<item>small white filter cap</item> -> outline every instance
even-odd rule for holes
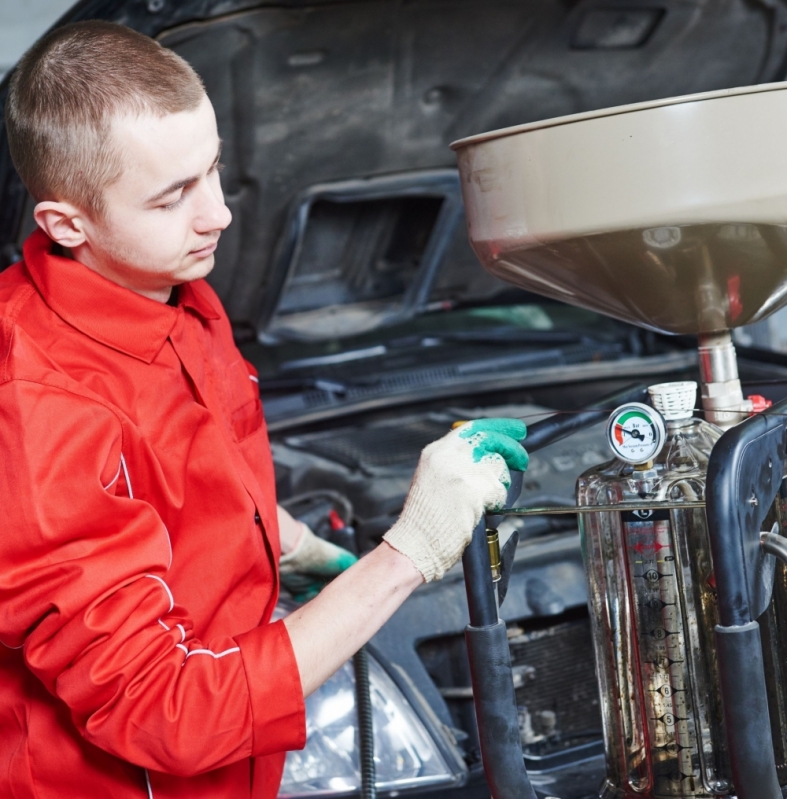
[[[697,392],[697,383],[693,381],[663,383],[650,386],[648,390],[653,406],[663,417],[667,421],[672,421],[692,418],[694,410]]]

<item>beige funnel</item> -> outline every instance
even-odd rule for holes
[[[533,123],[464,139],[451,145],[457,151],[471,244],[485,267],[502,279],[544,295],[601,312],[651,329],[672,333],[706,333],[736,327],[760,319],[787,303],[787,82],[666,99]]]

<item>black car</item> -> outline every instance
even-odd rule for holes
[[[506,414],[537,422],[557,410],[569,412],[630,383],[694,378],[695,342],[663,337],[511,288],[484,272],[467,244],[459,182],[449,142],[466,135],[547,117],[669,96],[781,79],[787,69],[787,7],[778,0],[311,0],[83,0],[58,23],[94,18],[117,21],[150,35],[188,59],[205,81],[224,142],[222,184],[235,221],[222,237],[210,281],[228,310],[241,351],[257,367],[274,457],[279,501],[324,536],[369,551],[398,516],[421,448],[462,419]],[[594,797],[604,772],[601,721],[576,516],[534,515],[502,523],[501,537],[519,534],[503,615],[508,627],[524,756],[539,795],[576,799]],[[488,797],[481,766],[463,632],[468,615],[460,566],[439,582],[421,587],[370,643],[379,792]],[[356,794],[360,783],[352,668],[348,665],[307,701],[309,739],[305,750],[289,755],[281,794],[297,798]],[[534,454],[518,505],[572,506],[577,474],[610,457],[599,425]],[[0,131],[0,249],[4,267],[15,261],[33,224],[32,202],[16,174]],[[742,376],[754,394],[787,395],[787,357],[751,347],[740,350]],[[282,614],[294,601],[283,597]]]

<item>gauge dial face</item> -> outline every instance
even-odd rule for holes
[[[634,464],[642,464],[654,459],[663,447],[665,440],[665,427],[661,415],[651,407],[640,403],[630,403],[617,409],[610,418],[607,429],[608,442],[615,456],[621,460]]]

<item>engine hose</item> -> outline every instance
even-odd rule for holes
[[[353,663],[355,679],[356,703],[358,727],[360,778],[361,776],[360,793],[361,799],[376,799],[376,769],[374,755],[373,709],[371,700],[369,670],[369,657],[367,647],[363,647],[353,656]]]

